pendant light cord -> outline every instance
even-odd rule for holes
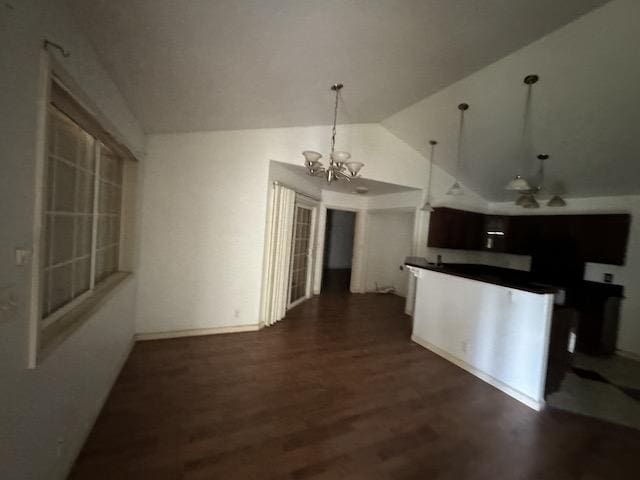
[[[464,120],[464,116],[466,108],[460,108],[459,106],[460,111],[459,132],[457,146],[457,164],[456,164],[458,172],[459,173],[461,169],[461,154],[463,138]]]
[[[533,84],[527,84],[527,93],[525,101],[525,107],[523,117],[522,137],[521,148],[521,160],[523,163],[523,173],[527,168],[527,160],[526,162],[527,155],[530,145],[530,115],[532,100],[532,90]],[[522,175],[526,175],[524,172]]]
[[[428,183],[427,196],[427,202],[431,202],[431,196],[432,176],[434,159],[435,149],[436,142],[433,140],[430,142],[431,146],[430,152],[429,173]]]
[[[335,147],[336,129],[338,109],[339,89],[336,89],[335,93],[336,92],[334,108],[334,115],[332,132],[331,145],[331,152],[333,155]],[[332,164],[333,163],[333,159],[331,159]]]

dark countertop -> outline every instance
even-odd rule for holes
[[[567,292],[565,305],[580,305],[588,299],[601,301],[610,297],[617,297],[624,298],[624,288],[620,285],[595,282],[583,280],[567,284],[545,281],[536,278],[531,272],[479,264],[460,264],[450,263],[439,266],[429,262],[424,257],[406,257],[405,264],[411,266],[485,282],[539,294],[556,293],[560,288]]]
[[[421,257],[408,257],[404,260],[406,265],[469,279],[490,283],[496,285],[525,291],[537,294],[553,294],[557,292],[560,287],[542,284],[536,282],[531,280],[529,272],[524,272],[517,270],[484,265],[466,264],[445,264],[438,266]]]

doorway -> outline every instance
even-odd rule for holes
[[[354,239],[356,220],[356,212],[333,209],[327,209],[323,261],[323,270],[321,291],[325,293],[330,292],[348,292],[350,289],[353,258]]]

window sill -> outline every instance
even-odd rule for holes
[[[96,286],[92,294],[88,298],[50,325],[40,331],[40,346],[38,354],[37,363],[39,365],[59,346],[70,336],[89,320],[93,316],[128,280],[133,278],[132,272],[119,272],[112,275],[103,282]]]

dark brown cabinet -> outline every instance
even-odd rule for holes
[[[557,215],[527,215],[509,216],[489,215],[443,207],[439,207],[432,212],[429,229],[428,246],[441,248],[473,250],[484,250],[526,255],[551,257],[556,254],[563,257],[570,256],[580,261],[624,265],[631,218],[629,214]]]
[[[434,209],[431,214],[428,243],[429,246],[433,247],[453,249],[476,250],[480,249],[482,245],[482,229],[484,222],[484,215],[478,213],[443,207]]]

